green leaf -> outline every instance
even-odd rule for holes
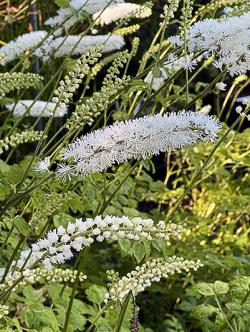
[[[218,308],[215,307],[211,305],[207,304],[203,304],[199,305],[191,311],[191,316],[198,319],[202,319],[207,318],[213,314],[213,313],[217,313],[219,312]]]
[[[227,283],[220,281],[215,281],[214,286],[214,290],[217,295],[220,295],[225,294],[229,291],[229,287]]]
[[[145,256],[146,252],[145,254],[145,248],[143,242],[135,242],[133,245],[133,254],[139,264],[142,261]]]
[[[128,253],[132,246],[132,244],[130,240],[126,239],[121,239],[123,240],[118,240],[118,243],[119,245],[122,250],[123,251],[127,253]]]
[[[86,291],[86,293],[88,300],[92,302],[92,303],[99,304],[103,303],[104,299],[104,296],[107,291],[108,290],[104,287],[99,285],[93,284],[95,285],[91,285]]]
[[[212,284],[201,282],[202,283],[197,283],[194,287],[195,290],[199,292],[198,293],[203,295],[206,296],[210,296],[214,295],[214,293],[213,284]]]
[[[55,3],[60,7],[68,7],[69,5],[69,0],[55,0]]]
[[[21,234],[26,237],[27,236],[28,236],[30,232],[29,225],[27,223],[22,217],[18,216],[13,220],[13,223],[14,225]]]
[[[188,311],[187,312],[191,311],[194,307],[195,305],[187,301],[184,301],[180,303],[178,307],[179,308],[184,311]]]

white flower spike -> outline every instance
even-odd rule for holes
[[[221,126],[218,120],[202,112],[183,112],[162,115],[152,115],[124,122],[117,122],[110,126],[95,131],[79,138],[68,146],[65,151],[62,158],[63,162],[59,164],[57,174],[64,179],[73,175],[86,175],[97,172],[100,172],[115,164],[120,164],[132,159],[145,158],[152,155],[156,155],[169,149],[176,149],[200,142],[209,141],[213,142],[216,138]]]

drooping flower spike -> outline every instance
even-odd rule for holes
[[[73,257],[72,249],[79,251],[86,247],[90,246],[94,241],[102,242],[106,239],[110,239],[116,241],[119,239],[127,239],[135,241],[146,240],[151,241],[154,239],[163,239],[167,241],[171,238],[175,238],[180,239],[184,229],[181,225],[177,225],[172,223],[165,225],[164,221],[160,221],[156,225],[152,219],[144,219],[137,217],[131,219],[125,216],[121,217],[109,216],[104,217],[98,216],[95,219],[88,218],[84,221],[81,219],[76,219],[76,223],[69,223],[67,227],[60,226],[56,229],[49,231],[46,237],[40,240],[32,245],[32,261],[41,259],[45,268],[51,269],[53,264],[61,264]]]
[[[200,260],[195,261],[193,260],[188,260],[181,257],[171,256],[173,257],[152,259],[148,261],[141,266],[137,266],[134,270],[130,272],[126,275],[119,279],[114,271],[107,271],[107,277],[111,282],[109,285],[109,292],[105,294],[104,302],[109,302],[109,301],[122,303],[127,295],[132,292],[134,296],[141,292],[143,292],[146,288],[150,287],[153,282],[159,282],[163,278],[167,278],[171,275],[178,273],[184,272],[188,273],[191,269],[192,270],[196,271],[199,267],[203,266]]]

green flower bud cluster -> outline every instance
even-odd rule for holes
[[[69,130],[73,128],[77,129],[81,127],[86,124],[91,125],[96,117],[109,108],[110,103],[118,98],[118,92],[125,87],[128,82],[130,78],[127,76],[122,77],[124,78],[119,78],[120,70],[127,62],[130,55],[128,50],[118,53],[113,62],[111,66],[107,71],[107,74],[103,81],[103,85],[100,91],[96,92],[81,105],[77,105],[76,109],[68,120],[66,126]]]
[[[177,11],[179,4],[180,0],[174,0],[170,1],[170,0],[167,2],[169,3],[164,6],[164,14],[160,15],[162,16],[160,17],[164,19],[164,24],[168,24],[174,17],[176,11]]]
[[[189,25],[191,24],[192,14],[194,4],[194,0],[184,0],[182,9],[181,10],[180,24],[183,29],[184,29]]]
[[[121,52],[116,52],[112,54],[107,56],[97,63],[96,65],[92,67],[91,73],[91,77],[94,78],[102,69],[113,61],[117,57],[119,57]]]
[[[136,37],[132,40],[132,44],[131,55],[134,56],[137,54],[138,49],[140,41],[141,40],[137,37]]]
[[[120,69],[124,67],[124,66],[128,61],[130,55],[127,49],[124,51],[120,52],[119,57],[116,57],[113,62],[112,64],[107,71],[107,73],[103,81],[103,86],[107,86],[110,84],[114,83],[118,77],[118,76],[120,73]]]
[[[52,98],[52,102],[56,103],[60,106],[63,107],[68,104],[72,98],[74,93],[79,87],[85,76],[90,73],[91,69],[90,65],[97,63],[102,54],[100,52],[100,48],[91,49],[87,52],[81,56],[81,58],[77,60],[76,64],[72,70],[64,78],[64,79],[59,82],[59,87],[55,90],[54,95],[56,95]]]
[[[38,74],[28,73],[15,72],[11,73],[5,72],[7,73],[0,73],[0,98],[2,98],[8,93],[12,91],[17,90],[22,88],[37,87],[41,84],[41,82],[44,78]]]
[[[9,311],[9,307],[6,305],[0,305],[0,318],[1,320],[4,316],[8,315]]]
[[[20,133],[16,133],[8,137],[3,138],[5,139],[0,140],[0,153],[1,155],[4,151],[8,151],[11,148],[15,148],[17,145],[25,143],[29,143],[37,141],[40,141],[43,137],[43,139],[47,137],[45,136],[43,136],[43,132],[41,131],[28,130]]]
[[[131,34],[134,33],[140,29],[140,25],[139,24],[135,24],[127,27],[123,27],[116,30],[115,31],[114,33],[117,35],[126,36]]]
[[[233,7],[229,9],[231,10],[225,15],[223,15],[224,19],[226,17],[239,16],[244,15],[242,14],[246,13],[250,11],[250,3],[248,2],[244,2],[246,3],[238,3],[240,4]]]
[[[48,217],[52,216],[56,211],[60,210],[63,205],[77,196],[77,194],[73,192],[69,191],[70,192],[62,193],[56,193],[50,194],[47,198],[48,202],[50,203],[45,206],[42,206],[41,209],[36,210],[33,214],[31,220],[30,218],[29,225],[33,228],[35,227],[39,224],[37,223],[46,222]]]

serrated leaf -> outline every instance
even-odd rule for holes
[[[213,284],[210,284],[202,282],[201,283],[197,283],[194,287],[195,290],[198,291],[199,294],[206,296],[210,296],[214,295],[214,293]]]
[[[220,295],[225,294],[229,291],[229,287],[227,283],[220,281],[215,281],[214,286],[214,290],[217,295]]]
[[[105,287],[99,285],[93,284],[95,285],[91,285],[86,291],[86,293],[88,300],[92,302],[92,303],[99,304],[103,303],[104,299],[104,296],[107,291]]]

